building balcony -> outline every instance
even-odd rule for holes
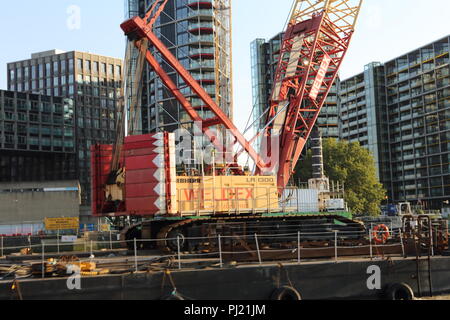
[[[193,9],[211,9],[213,6],[213,0],[200,0],[202,1],[196,0],[192,0],[188,1],[188,6]]]
[[[190,33],[197,35],[209,34],[213,34],[213,26],[212,22],[201,22],[199,23],[190,23],[188,29]]]
[[[403,146],[402,150],[404,151],[408,151],[413,149],[413,145],[411,144],[409,145]],[[405,139],[407,139],[406,136]]]
[[[214,69],[215,67],[215,65],[214,60],[204,60],[202,61],[191,61],[189,70],[190,69],[204,69],[202,68],[210,69]]]
[[[198,18],[198,17],[210,20],[212,20],[214,13],[212,9],[201,9],[197,10],[190,10],[188,13],[188,18]]]
[[[192,34],[189,38],[189,44],[194,44],[203,43],[210,44],[214,44],[214,36],[212,35],[206,35],[194,36]]]
[[[358,108],[360,106],[365,106],[366,105],[366,101],[364,100],[357,103]]]
[[[349,123],[349,127],[354,127],[358,125],[358,121],[353,121]]]
[[[352,85],[346,88],[346,90],[350,92],[355,90],[356,89],[356,85]]]
[[[194,60],[213,60],[214,58],[214,54],[206,53],[199,53],[201,54],[190,55],[190,58]]]
[[[215,48],[213,47],[203,47],[201,48],[191,48],[189,51],[189,55],[191,56],[199,54],[215,54]]]
[[[358,116],[364,115],[367,115],[367,111],[366,110],[362,110],[358,112],[357,113]]]
[[[408,111],[412,108],[411,107],[410,105],[405,105],[407,106],[403,106],[400,108],[400,112],[407,111]]]
[[[413,155],[407,155],[403,156],[403,160],[411,160],[415,158],[416,157],[412,154]]]

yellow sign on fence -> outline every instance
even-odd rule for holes
[[[45,218],[45,229],[48,230],[62,230],[75,229],[79,229],[79,220],[78,216],[73,218]]]
[[[103,232],[107,232],[110,231],[110,225],[106,224],[101,224],[100,226],[100,230]]]

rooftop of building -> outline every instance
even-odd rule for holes
[[[406,53],[396,57],[392,59],[390,59],[383,63],[377,62],[372,62],[366,65],[365,68],[372,65],[377,66],[383,66],[385,65],[393,62],[400,58],[407,56],[410,54],[414,53],[418,50],[426,48],[436,43],[438,43],[450,38],[450,34],[446,36],[431,42],[425,45],[416,48]],[[357,77],[362,76],[364,75],[364,71],[359,73],[346,79],[340,82],[344,83],[349,80],[352,80]]]
[[[27,100],[28,99],[36,101],[40,99],[48,102],[52,101],[56,103],[60,103],[64,100],[67,100],[68,98],[57,96],[50,96],[42,94],[37,93],[25,92],[21,92],[8,90],[0,89],[0,97],[3,96],[7,98],[14,98]]]
[[[43,58],[44,57],[56,55],[62,54],[67,52],[62,50],[57,49],[53,49],[53,50],[44,51],[42,52],[32,53],[31,55],[31,59]]]
[[[75,55],[76,54],[91,55],[112,59],[123,61],[123,59],[121,58],[113,57],[91,52],[77,51],[78,50],[66,51],[57,49],[54,49],[50,50],[33,53],[31,53],[31,57],[29,59],[25,59],[14,61],[7,63],[8,65],[27,61],[36,59],[40,59],[57,55],[72,53]]]
[[[447,40],[447,42],[450,37],[450,34],[441,38],[431,42],[427,44],[416,48],[406,53],[389,60],[384,63],[385,64],[387,64],[396,60],[400,58],[416,52],[418,50],[426,48],[436,43],[443,42],[441,41]]]

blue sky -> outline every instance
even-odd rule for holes
[[[0,89],[6,89],[6,63],[29,58],[31,53],[55,48],[68,51],[73,50],[87,51],[108,56],[124,57],[124,39],[119,26],[124,16],[124,0],[24,0],[22,1],[2,1],[0,13],[0,32],[2,44],[0,58]],[[341,76],[345,78],[363,71],[364,65],[372,61],[386,61],[449,34],[450,30],[450,0],[365,0],[354,40],[341,70]],[[292,0],[233,0],[233,55],[235,122],[240,128],[244,126],[251,109],[250,42],[256,38],[270,38],[282,29],[292,4]],[[79,29],[70,30],[67,25],[69,15],[67,11],[73,4],[80,8],[81,25]]]

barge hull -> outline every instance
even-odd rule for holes
[[[132,274],[85,277],[81,278],[81,290],[68,290],[66,278],[52,279],[31,279],[21,280],[19,287],[24,300],[135,300],[160,300],[174,291],[170,280],[171,276],[178,293],[188,300],[269,300],[275,289],[285,285],[291,285],[299,291],[304,300],[333,299],[381,299],[385,286],[395,283],[406,283],[414,290],[415,297],[446,294],[450,293],[450,257],[437,257],[431,259],[431,270],[427,259],[420,260],[412,259],[392,259],[381,261],[360,260],[360,261],[293,264],[272,264],[252,266],[239,266],[234,268],[172,271],[169,276],[163,272],[141,272]],[[372,273],[368,273],[369,266],[380,266],[381,274],[381,290],[368,290],[367,282]],[[18,298],[18,294],[13,290],[11,281],[1,281],[0,286],[0,300],[7,300]],[[420,271],[417,275],[418,265]]]

